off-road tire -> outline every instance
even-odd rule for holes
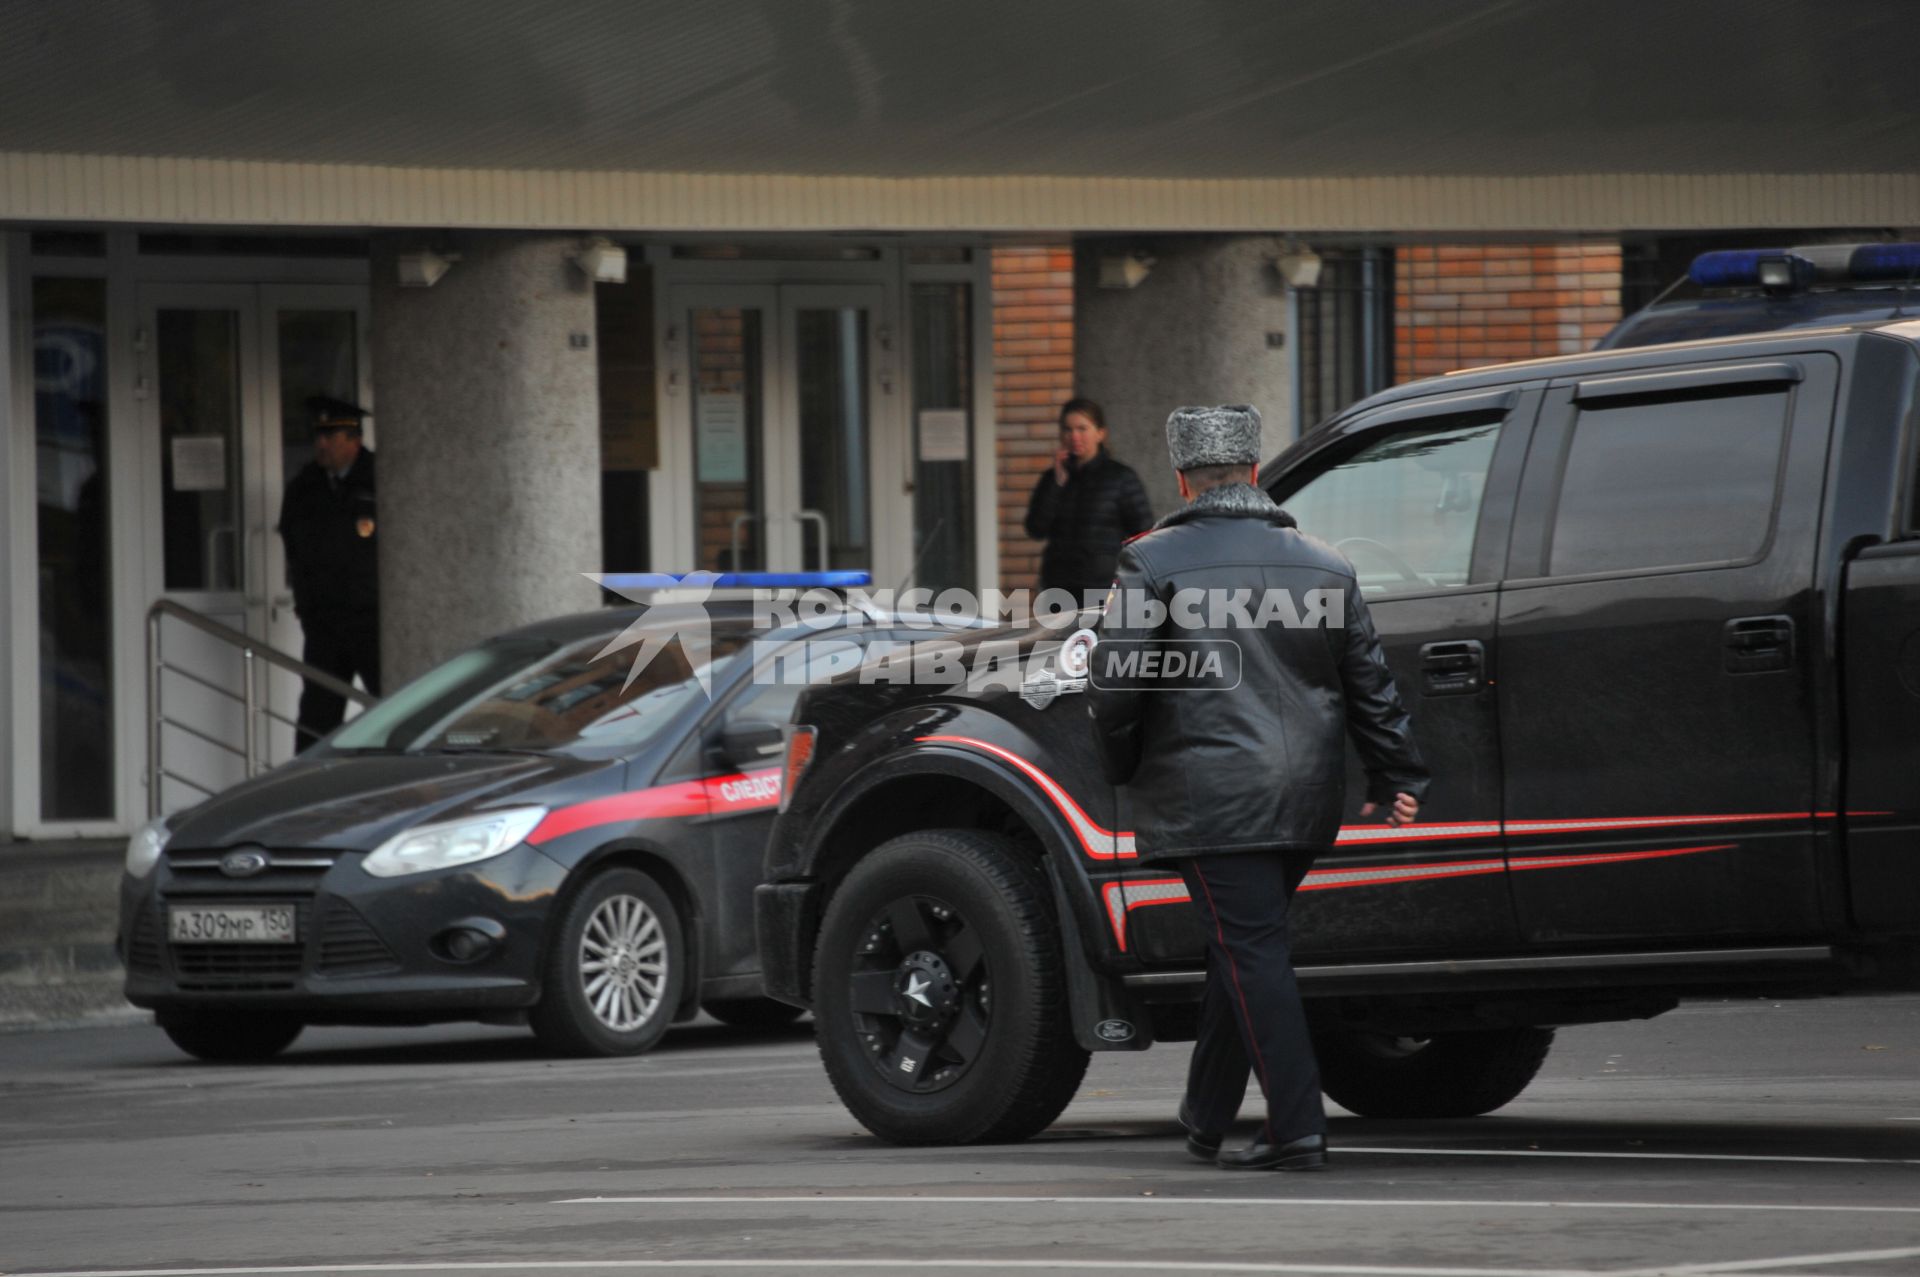
[[[672,899],[653,877],[634,869],[608,869],[588,880],[567,905],[543,959],[541,999],[529,1012],[529,1025],[543,1045],[560,1054],[583,1056],[636,1055],[653,1047],[668,1029],[680,1005],[686,972],[684,929]],[[597,951],[607,949],[609,923],[617,928],[621,916],[637,918],[638,947],[649,950],[644,962],[660,965],[651,1012],[629,1027],[618,1027],[603,1017],[626,1014],[604,1007],[597,1012],[591,984],[600,971],[589,970],[589,963],[603,961]],[[656,930],[660,944],[656,957],[651,948]],[[595,935],[590,942],[586,932],[595,923]]]
[[[870,1132],[892,1143],[914,1145],[1020,1141],[1048,1127],[1071,1101],[1084,1075],[1090,1055],[1076,1044],[1072,1030],[1060,933],[1043,869],[1006,838],[971,830],[928,830],[901,835],[870,852],[835,890],[818,935],[814,971],[816,1038],[829,1078],[845,1106]],[[884,1069],[885,1054],[863,1036],[862,1026],[879,1022],[855,1013],[854,978],[889,960],[867,954],[876,918],[902,900],[921,902],[935,931],[948,927],[947,938],[921,948],[931,952],[971,929],[976,959],[953,966],[963,1015],[979,1014],[969,1056],[952,1068],[958,1079],[926,1094],[913,1093]],[[925,1081],[938,1080],[930,1060]]]
[[[1553,1029],[1529,1027],[1435,1033],[1422,1039],[1363,1031],[1317,1019],[1313,1035],[1325,1095],[1357,1116],[1377,1118],[1454,1118],[1480,1116],[1499,1109],[1517,1097],[1539,1072],[1555,1037]]]
[[[268,1011],[204,1010],[163,1012],[158,1017],[159,1025],[177,1047],[200,1060],[223,1063],[261,1063],[278,1055],[300,1035],[305,1026],[296,1016]]]
[[[768,1030],[780,1028],[790,1024],[803,1014],[803,1009],[771,998],[740,998],[706,1002],[701,1007],[706,1013],[722,1023],[737,1028],[753,1030]]]

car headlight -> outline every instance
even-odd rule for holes
[[[366,872],[377,877],[396,877],[477,862],[503,854],[526,839],[548,812],[543,806],[493,811],[452,821],[416,827],[386,840],[361,863]]]
[[[156,865],[170,837],[167,818],[163,816],[154,819],[141,826],[129,839],[125,860],[125,871],[133,878],[144,878]]]

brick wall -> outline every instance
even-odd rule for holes
[[[1049,465],[1056,447],[1058,409],[1074,392],[1072,247],[1063,245],[994,248],[992,255],[992,313],[995,369],[996,468],[1000,588],[1010,590],[1035,586],[1039,568],[1041,544],[1026,538],[1023,525],[1028,498],[1038,477]]]
[[[1395,249],[1395,377],[1404,382],[1461,368],[1587,350],[1621,318],[1620,283],[1622,260],[1618,243],[1560,245],[1408,245]]]

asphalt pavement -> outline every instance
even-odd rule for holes
[[[670,1272],[1233,1272],[1395,1277],[1641,1277],[1654,1273],[1907,1277],[1920,1272],[1920,997],[1852,1001],[1696,1004],[1651,1022],[1564,1029],[1543,1074],[1517,1102],[1490,1118],[1449,1122],[1365,1121],[1333,1113],[1334,1168],[1323,1174],[1227,1173],[1185,1158],[1173,1120],[1187,1048],[1097,1057],[1077,1101],[1049,1133],[1026,1144],[952,1149],[895,1149],[868,1136],[834,1101],[804,1024],[776,1034],[687,1025],[646,1058],[612,1061],[547,1059],[527,1034],[505,1029],[312,1030],[275,1064],[240,1068],[191,1062],[148,1024],[0,1034],[0,1273]]]

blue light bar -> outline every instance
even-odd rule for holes
[[[1920,277],[1920,243],[1888,243],[1861,245],[1853,250],[1848,263],[1848,274],[1856,279],[1867,280],[1891,280],[1910,281]]]
[[[1801,260],[1787,248],[1710,251],[1697,256],[1690,265],[1688,274],[1693,283],[1702,287],[1716,288],[1757,286],[1761,284],[1760,263],[1764,260],[1788,260],[1795,263],[1795,275],[1799,274]]]
[[[664,590],[680,587],[690,580],[717,589],[841,589],[865,587],[872,584],[872,573],[848,570],[819,572],[732,572],[716,574],[706,573],[616,573],[601,575],[600,582],[603,588],[620,591]]]

